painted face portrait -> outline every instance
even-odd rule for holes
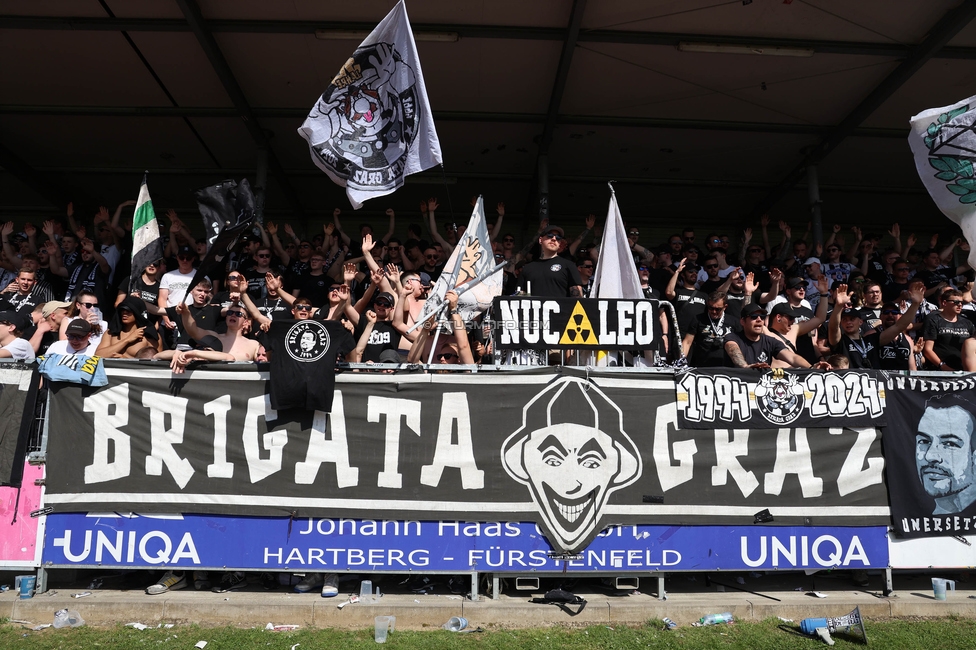
[[[972,437],[974,426],[974,416],[960,406],[954,405],[947,408],[927,407],[919,422],[915,445],[916,467],[921,484],[926,493],[936,500],[935,514],[954,513],[962,511],[976,500],[976,477],[974,467]]]
[[[523,426],[506,440],[502,449],[503,466],[512,477],[527,487],[537,508],[550,541],[559,550],[572,553],[584,547],[600,531],[603,509],[612,493],[636,481],[641,472],[641,459],[635,444],[622,428],[622,412],[597,386],[577,378],[562,378],[547,387],[527,404],[523,412]]]

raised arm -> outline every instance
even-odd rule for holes
[[[683,258],[679,263],[677,269],[672,275],[665,290],[665,296],[669,301],[675,299],[676,295],[676,287],[679,276],[685,267],[688,258]]]
[[[578,236],[569,246],[569,251],[571,255],[575,256],[577,250],[585,240],[587,236],[591,234],[596,223],[596,219],[595,215],[591,214],[585,218],[585,227]],[[639,247],[635,245],[634,250],[636,251]],[[643,249],[646,253],[647,249]]]
[[[269,222],[265,225],[265,229],[270,237],[271,245],[274,254],[277,255],[283,265],[287,267],[292,260],[281,244],[277,234],[278,232],[278,226],[273,222]]]
[[[176,308],[176,312],[181,316],[183,323],[185,329],[190,338],[200,341],[203,337],[210,335],[216,336],[216,332],[202,329],[197,325],[193,316],[189,309],[189,307],[185,302],[181,302]]]
[[[351,240],[347,234],[342,230],[341,224],[339,218],[341,211],[339,208],[335,208],[333,214],[333,223],[336,231],[341,238],[344,245],[347,246],[351,245]]]
[[[924,299],[924,291],[908,291],[911,298],[911,303],[908,309],[898,319],[891,327],[885,329],[881,332],[879,341],[881,345],[886,345],[892,341],[901,333],[907,330],[909,326],[913,323],[918,309]]]
[[[381,239],[384,243],[388,243],[391,237],[393,237],[395,230],[395,211],[391,208],[387,208],[385,212],[389,219],[388,230]]]
[[[442,237],[437,230],[435,216],[435,212],[439,205],[437,199],[432,197],[427,202],[429,224],[429,228],[432,238],[442,246],[445,252],[453,250],[454,247]]]
[[[364,316],[366,320],[363,331],[355,347],[347,357],[348,361],[354,363],[360,362],[364,353],[375,324],[377,319],[375,312],[370,310],[365,312]]]
[[[836,346],[841,340],[842,335],[841,322],[843,309],[852,301],[847,291],[848,287],[845,283],[838,287],[835,300],[834,309],[831,315],[828,330],[828,341],[831,347]]]
[[[497,237],[501,230],[505,214],[505,202],[499,202],[496,207],[497,218],[495,223],[489,234],[489,241],[494,241]]]
[[[798,336],[805,335],[817,328],[826,321],[828,302],[829,283],[826,276],[821,276],[817,283],[817,287],[820,294],[820,299],[814,317],[797,325],[798,331]]]

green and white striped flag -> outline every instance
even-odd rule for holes
[[[146,174],[144,176],[140,189],[133,219],[133,242],[130,284],[129,289],[130,293],[135,290],[135,282],[140,276],[145,267],[163,257],[163,244],[147,185]]]

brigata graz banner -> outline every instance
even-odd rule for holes
[[[976,431],[976,377],[936,380],[896,377],[889,380],[888,425],[884,433],[884,449],[888,462],[889,489],[894,531],[902,537],[961,536],[976,534],[976,462],[973,436]]]
[[[546,298],[542,297],[495,297],[493,305],[493,337],[495,348],[505,350],[530,349],[553,349],[628,350],[649,348],[654,340],[654,325],[658,312],[658,300]]]
[[[309,517],[534,521],[555,549],[579,552],[608,524],[751,525],[757,512],[769,508],[774,525],[885,525],[889,519],[877,429],[678,430],[672,377],[659,375],[586,374],[560,369],[466,375],[395,375],[342,372],[337,380],[332,413],[271,410],[267,395],[267,375],[248,366],[194,371],[179,376],[131,362],[108,362],[109,386],[97,389],[62,384],[52,388],[46,502],[58,512],[105,510]]]
[[[747,427],[751,428],[778,427],[884,427],[886,398],[884,376],[875,371],[842,370],[829,372],[800,369],[776,369],[766,371],[736,368],[712,368],[708,369],[689,369],[675,376],[679,424],[680,428],[712,429],[718,427]]]
[[[339,572],[343,571],[504,572],[544,572],[575,571],[616,572],[810,569],[887,567],[888,549],[885,526],[829,528],[821,527],[613,526],[603,530],[579,556],[571,558],[555,556],[534,522],[414,521],[328,518],[291,520],[283,517],[245,517],[194,515],[153,516],[111,513],[48,515],[44,564],[51,565],[150,568],[166,567]]]

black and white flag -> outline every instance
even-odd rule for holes
[[[404,4],[401,0],[360,45],[340,69],[313,108],[298,133],[308,142],[313,162],[337,184],[344,187],[354,209],[361,208],[363,201],[392,193],[404,183],[405,177],[442,163],[442,155],[428,100],[418,54]]]
[[[221,278],[227,258],[236,246],[239,238],[251,227],[254,217],[255,199],[247,179],[242,179],[240,184],[232,180],[226,180],[214,185],[197,190],[194,195],[198,203],[198,208],[207,227],[209,251],[199,265],[192,281],[187,290],[187,296],[197,284],[205,278]],[[217,235],[213,236],[213,229],[217,229]]]

